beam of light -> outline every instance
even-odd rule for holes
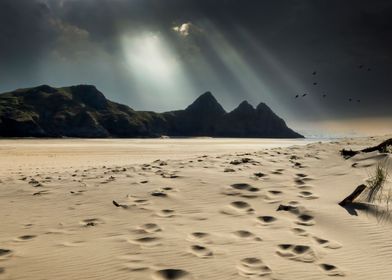
[[[202,45],[193,32],[192,32],[187,36],[180,35],[178,44],[183,51],[179,51],[185,55],[182,58],[185,68],[186,66],[187,73],[192,80],[195,86],[192,99],[191,101],[199,96],[203,92],[210,91],[214,94],[221,95],[219,94],[233,92],[233,86],[228,81],[228,77],[222,74],[222,69],[211,61],[212,60],[211,56],[206,55],[206,51],[203,44]],[[227,105],[231,106],[237,103],[236,96],[233,94],[227,94],[224,99],[219,99],[219,101],[223,106]],[[199,35],[203,33],[198,27],[194,27]],[[241,94],[241,91],[236,92]]]
[[[273,91],[266,81],[261,78],[249,65],[238,50],[234,47],[219,29],[210,21],[203,21],[203,28],[208,31],[208,35],[206,35],[206,39],[215,54],[232,74],[243,89],[243,93],[233,93],[239,95],[240,94],[251,101],[256,102],[262,101],[270,105],[273,104],[280,104],[276,101],[276,97],[273,95]]]
[[[125,67],[129,72],[131,81],[139,98],[144,107],[159,102],[161,109],[172,109],[173,104],[183,103],[184,104],[189,101],[189,96],[193,90],[192,82],[188,79],[185,69],[174,50],[170,46],[162,35],[147,32],[143,32],[137,35],[125,35],[122,39],[122,46],[125,58]]]
[[[317,119],[327,118],[328,115],[325,110],[326,106],[319,102],[326,102],[329,100],[322,99],[322,91],[317,87],[312,86],[313,79],[318,79],[318,77],[312,77],[311,74],[312,69],[309,70],[309,83],[307,85],[295,78],[295,77],[283,63],[264,46],[262,42],[250,34],[250,32],[238,25],[236,27],[237,35],[240,39],[248,43],[257,55],[257,59],[264,65],[268,67],[275,75],[288,91],[287,93],[281,95],[286,97],[285,99],[280,98],[281,102],[280,103],[283,110],[287,112],[291,112],[291,119],[295,113],[295,112],[306,108],[307,114]],[[300,100],[293,100],[293,96],[297,94],[301,95],[304,93],[308,93],[308,97]]]
[[[249,31],[242,27],[238,25],[235,26],[237,36],[242,40],[252,47],[252,49],[256,51],[258,58],[262,60],[263,63],[267,64],[269,68],[275,72],[282,82],[287,84],[290,88],[295,89],[299,89],[303,88],[303,84],[293,77],[276,57],[262,45],[262,43],[253,36],[251,35]]]

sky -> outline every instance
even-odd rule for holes
[[[58,87],[81,84],[93,84],[111,100],[126,104],[136,110],[153,110],[159,112],[184,108],[202,93],[210,90],[228,112],[233,109],[245,99],[255,106],[261,102],[266,103],[293,128],[307,135],[355,135],[392,133],[392,86],[392,0],[276,0],[272,1],[260,0],[0,0],[0,92],[45,84]]]

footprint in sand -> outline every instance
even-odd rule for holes
[[[260,189],[252,186],[246,183],[238,183],[230,185],[231,186],[227,188],[222,192],[226,195],[233,196],[240,196],[246,198],[254,198],[259,196],[259,193]]]
[[[171,268],[172,269],[165,269],[159,270],[153,273],[152,278],[156,280],[189,280],[193,279],[190,273],[184,270],[179,269],[175,269]]]
[[[149,203],[149,200],[145,199],[137,199],[133,201],[135,202],[134,203],[138,204],[139,205],[145,205]]]
[[[257,172],[257,173],[252,174],[257,178],[262,178],[266,176],[267,175],[261,172]]]
[[[325,239],[319,237],[313,236],[313,239],[321,246],[325,248],[332,249],[338,249],[342,247],[343,246],[339,243],[338,242]]]
[[[234,208],[241,210],[245,210],[247,212],[252,212],[254,211],[248,203],[244,201],[235,201],[231,203],[230,202],[230,206],[232,206]]]
[[[244,230],[239,230],[232,233],[237,237],[242,239],[258,241],[262,241],[263,240],[259,237],[255,236],[252,232]]]
[[[295,178],[294,181],[297,185],[302,186],[300,185],[304,185],[307,183],[301,178]]]
[[[2,267],[0,267],[0,274],[1,274],[5,273],[5,269]]]
[[[224,172],[229,173],[227,172],[232,173],[230,172],[235,172],[235,169],[230,168],[226,168],[225,167]]]
[[[84,190],[80,190],[78,191],[74,192],[76,191],[70,191],[71,194],[75,196],[83,195],[83,193],[87,191]]]
[[[31,178],[31,181],[30,179],[29,184],[33,186],[34,187],[42,187],[43,185],[37,180],[33,178]]]
[[[281,195],[284,193],[282,191],[274,190],[269,190],[268,193],[272,195],[277,196]]]
[[[19,237],[18,236],[18,241],[27,241],[35,238],[37,236],[33,235],[24,235]]]
[[[293,167],[296,168],[303,168],[305,167],[301,164],[303,163],[297,162],[293,162]]]
[[[179,178],[179,176],[174,173],[176,172],[165,172],[161,174],[162,179],[163,178],[167,178],[172,179]]]
[[[329,276],[345,276],[345,273],[341,270],[335,266],[330,264],[323,263],[318,266]]]
[[[271,174],[278,175],[282,175],[283,174],[282,170],[283,171],[282,169],[278,169],[276,170],[271,172]]]
[[[195,243],[222,245],[228,244],[233,242],[233,237],[226,234],[213,234],[202,232],[193,232],[185,239],[188,241]]]
[[[105,223],[100,219],[98,218],[89,218],[91,219],[86,219],[79,223],[83,226],[88,227],[94,226]]]
[[[252,214],[254,213],[254,209],[252,208],[250,204],[244,201],[233,201],[235,202],[231,202],[230,205],[221,210],[221,213],[229,215],[235,215]]]
[[[46,190],[42,190],[42,191],[35,192],[34,191],[33,196],[38,196],[46,194],[50,194],[50,192]]]
[[[296,224],[306,226],[313,226],[315,224],[314,219],[314,217],[308,214],[299,214],[297,218]]]
[[[283,194],[283,192],[278,190],[268,190],[266,195],[264,201],[270,203],[275,203],[279,202],[281,197]]]
[[[293,201],[289,201],[288,204],[294,206],[296,206],[300,204],[298,201],[292,200]]]
[[[254,187],[248,184],[244,183],[238,183],[230,185],[231,188],[239,190],[244,190],[252,192],[258,191],[259,190],[258,188],[254,188]]]
[[[136,229],[135,230],[131,230],[131,234],[132,233],[136,235],[136,237],[128,241],[131,243],[137,244],[143,246],[155,246],[160,245],[160,240],[162,239],[156,236],[155,237],[155,233],[163,231],[162,230],[159,226],[159,225],[152,223],[147,223],[136,227]]]
[[[8,249],[4,249],[0,248],[0,257],[6,257],[10,256],[13,252],[12,250]]]
[[[146,233],[150,233],[161,232],[162,230],[157,224],[153,223],[145,223],[147,224],[143,224],[137,228],[145,232]]]
[[[0,248],[0,261],[5,260],[12,256],[13,252],[12,250],[8,249]],[[0,268],[0,274],[4,273],[5,269],[1,267]]]
[[[194,255],[200,258],[209,258],[213,256],[213,252],[211,250],[204,246],[198,245],[192,245],[190,249],[190,252]]]
[[[298,185],[297,188],[301,190],[305,190],[309,191],[309,190],[313,189],[313,187],[308,185]]]
[[[298,196],[305,199],[310,200],[319,198],[318,197],[318,196],[309,191],[301,191]]]
[[[272,216],[261,216],[257,217],[258,221],[263,225],[268,225],[273,223],[277,221],[277,218],[276,218]]]
[[[167,197],[167,194],[162,190],[156,190],[152,192],[151,191],[150,195],[156,197]]]
[[[283,244],[279,244],[276,253],[280,256],[291,260],[303,262],[313,262],[317,259],[316,252],[309,246],[305,245]]]
[[[161,244],[160,242],[160,238],[155,236],[143,236],[145,237],[136,238],[132,240],[130,240],[130,243],[138,244],[139,245],[149,247],[156,246]]]
[[[310,234],[307,231],[301,228],[294,228],[290,230],[295,234],[299,236],[307,236]]]
[[[210,237],[212,236],[208,233],[204,232],[194,232],[190,234],[188,239],[190,240],[188,241],[194,241],[206,243],[211,243]]]
[[[308,177],[308,175],[302,173],[298,173],[297,175],[296,173],[297,178],[295,178],[296,183],[298,180],[299,184],[302,184],[302,182],[306,182],[314,180],[312,178]]]
[[[175,216],[175,211],[171,209],[163,209],[156,213],[157,216],[163,218],[171,218]]]
[[[253,278],[259,276],[259,277],[263,276],[270,275],[272,272],[269,266],[265,265],[261,259],[253,257],[248,257],[250,258],[245,258],[241,260],[237,267],[239,275],[244,276],[242,277]]]

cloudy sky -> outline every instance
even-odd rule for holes
[[[255,105],[264,101],[294,128],[309,135],[335,133],[355,134],[392,132],[392,2],[388,0],[285,0],[111,0],[0,0],[0,92],[43,84],[58,86],[81,84],[94,84],[111,100],[127,104],[135,109],[162,111],[184,108],[203,92],[210,90],[229,112],[244,99]]]

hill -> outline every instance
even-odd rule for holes
[[[227,113],[210,92],[206,92],[198,98],[189,106],[183,110],[161,113],[136,111],[127,106],[110,101],[93,85],[82,85],[58,88],[43,85],[34,88],[20,89],[10,92],[0,94],[0,137],[71,137],[94,138],[119,137],[158,137],[163,135],[174,136],[250,137],[271,138],[299,138],[304,137],[288,128],[284,121],[280,118],[266,105],[262,103],[255,108],[245,101],[240,104],[235,110]]]

